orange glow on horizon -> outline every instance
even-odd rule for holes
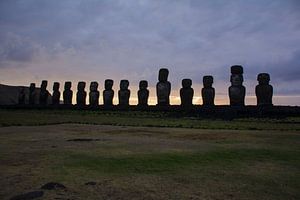
[[[273,95],[273,105],[284,105],[299,106],[300,99],[300,95]],[[35,82],[38,88],[41,82],[42,81],[27,81],[21,79],[17,80],[13,80],[2,82],[0,84],[10,85],[29,86],[30,82]],[[193,100],[193,105],[202,105],[201,88],[203,86],[195,84],[193,87],[195,92]],[[180,100],[179,92],[180,88],[173,88],[170,97],[170,105],[180,105],[181,101]],[[216,93],[215,100],[215,105],[229,105],[229,98],[226,93],[220,94]],[[138,101],[137,95],[138,87],[134,85],[130,85],[129,88],[131,92],[130,99],[130,105],[137,105]],[[154,87],[149,87],[150,97],[149,95],[148,105],[157,105],[156,88]],[[247,94],[245,98],[245,105],[256,105],[256,96],[252,94]],[[115,81],[113,89],[115,93],[113,101],[114,105],[118,105],[118,98],[119,82]],[[74,80],[70,79],[72,81],[73,99],[73,104],[76,104],[76,96],[77,84],[78,80]],[[103,97],[104,83],[99,81],[99,87],[98,89],[100,93],[99,104],[103,104]],[[89,104],[89,87],[90,81],[86,81],[86,88],[87,96],[86,103]],[[52,93],[53,80],[48,80],[48,92]],[[63,89],[65,80],[57,80],[60,84],[60,90],[62,93]],[[217,89],[219,88],[215,87],[216,91],[222,92],[223,88]],[[62,94],[61,99],[62,101]]]

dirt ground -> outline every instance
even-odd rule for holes
[[[134,127],[99,125],[60,124],[62,125],[0,127],[0,199],[9,199],[17,195],[32,191],[44,191],[44,195],[38,199],[300,199],[300,174],[300,133],[293,131],[209,130],[174,128]],[[44,190],[40,187],[49,182],[57,182],[65,185],[65,189]]]

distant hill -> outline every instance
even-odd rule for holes
[[[25,86],[12,86],[0,84],[0,105],[11,105],[18,104],[18,98],[21,87],[23,87],[25,88],[26,100],[25,100],[27,105],[28,104],[29,94],[29,87]],[[38,103],[39,99],[40,88],[36,88],[36,98],[35,102]],[[49,94],[48,102],[50,103],[51,101],[51,95]]]

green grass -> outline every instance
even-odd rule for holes
[[[221,129],[244,130],[300,130],[300,118],[268,119],[258,119],[250,118],[236,119],[231,121],[227,121],[219,119],[214,119],[180,118],[170,117],[168,113],[160,112],[147,112],[135,111],[125,112],[118,111],[114,112],[106,111],[77,111],[55,110],[2,110],[0,112],[0,126],[20,126],[27,125],[31,126],[55,124],[69,123],[82,124],[114,125],[119,126],[134,126],[157,127],[193,128],[200,129]]]
[[[289,152],[285,152],[277,150],[263,149],[239,149],[233,150],[224,149],[217,151],[212,151],[204,153],[202,152],[188,154],[186,153],[172,153],[150,154],[146,154],[130,156],[106,157],[88,154],[69,154],[65,159],[64,166],[71,169],[90,170],[102,174],[133,174],[131,173],[143,174],[177,173],[183,170],[200,169],[207,166],[214,167],[219,166],[235,168],[239,166],[243,163],[258,162],[274,162],[284,164],[294,163],[294,167],[300,168],[300,152],[291,151]]]

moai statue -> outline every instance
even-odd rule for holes
[[[35,83],[31,83],[29,89],[29,103],[30,105],[34,105],[35,103],[36,93],[35,89],[36,89]]]
[[[245,101],[245,98],[246,88],[242,85],[243,81],[243,67],[239,65],[235,65],[231,67],[231,76],[230,80],[231,82],[231,86],[229,87],[229,91],[230,105],[233,106],[244,106],[245,104],[244,99]]]
[[[147,89],[148,85],[148,82],[145,80],[143,80],[139,82],[138,100],[138,106],[148,106],[149,90]]]
[[[18,99],[18,104],[23,105],[25,104],[25,95],[26,97],[25,92],[25,88],[24,87],[20,87]]]
[[[86,83],[82,81],[80,82],[78,82],[77,89],[78,91],[77,92],[76,101],[78,106],[85,106],[86,104],[86,96],[87,94],[85,90]]]
[[[121,80],[120,83],[120,90],[118,91],[119,105],[122,106],[129,106],[130,90],[128,89],[129,85],[129,81],[127,80]]]
[[[66,83],[65,81],[63,96],[64,105],[72,105],[73,91],[71,90],[72,84],[70,81],[67,81]]]
[[[52,101],[52,105],[59,105],[60,103],[60,96],[61,94],[59,90],[60,85],[59,82],[54,82],[53,87]]]
[[[112,106],[113,104],[114,91],[112,90],[113,84],[113,80],[109,79],[106,79],[105,82],[105,90],[103,92],[103,100],[104,106]]]
[[[192,84],[192,80],[190,79],[183,79],[182,82],[182,88],[180,90],[181,106],[186,107],[192,107],[193,104],[192,103],[194,92],[193,88],[191,88]]]
[[[202,96],[203,104],[205,106],[214,106],[215,90],[212,86],[213,82],[213,76],[203,76],[203,87],[201,92]]]
[[[47,86],[47,81],[45,80],[43,80],[41,84],[40,93],[39,99],[39,103],[42,105],[47,105],[48,101],[49,91],[48,93]]]
[[[258,73],[257,79],[259,83],[260,84],[256,86],[255,91],[257,99],[257,105],[260,106],[267,106],[273,105],[272,102],[273,91],[273,87],[269,84],[270,79],[270,75],[267,73],[260,73],[259,75]]]
[[[95,82],[91,82],[90,85],[89,101],[89,104],[92,106],[98,106],[99,104],[99,96],[100,94],[98,90],[98,83],[94,81]]]
[[[171,90],[171,83],[167,80],[168,78],[169,70],[165,68],[161,68],[159,71],[159,78],[158,76],[159,81],[156,86],[157,97],[157,101],[159,106],[167,106],[171,103],[169,103],[169,98]]]

